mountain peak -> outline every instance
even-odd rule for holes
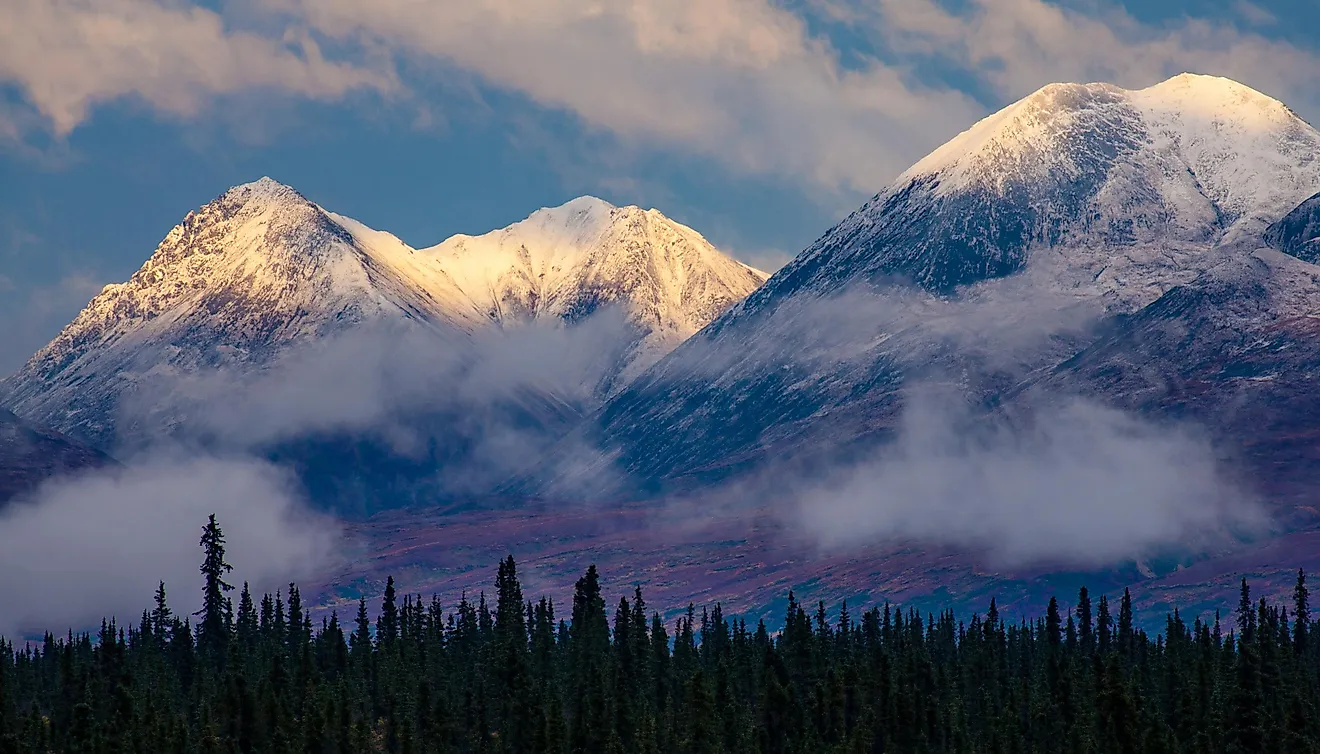
[[[309,202],[302,194],[292,187],[275,180],[267,176],[263,176],[257,180],[235,186],[226,191],[221,198],[241,202],[279,203],[294,202]]]

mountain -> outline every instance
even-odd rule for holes
[[[147,262],[125,283],[107,286],[63,331],[3,384],[2,403],[20,415],[107,449],[140,427],[120,427],[125,418],[155,428],[146,416],[123,416],[122,404],[139,386],[214,369],[247,369],[266,364],[290,346],[325,337],[374,319],[409,319],[439,327],[476,328],[483,320],[447,279],[394,237],[368,230],[317,207],[292,189],[265,178],[230,190],[187,217],[168,234]]]
[[[0,505],[35,489],[41,482],[62,474],[101,467],[113,463],[109,458],[94,450],[53,432],[32,427],[8,411],[0,410]]]
[[[1313,490],[1320,479],[1320,399],[1313,387],[1320,374],[1320,267],[1272,249],[1256,249],[1214,267],[1189,284],[1176,287],[1137,313],[1116,321],[1101,337],[1068,359],[1033,377],[1012,391],[1017,394],[1041,390],[1054,395],[1085,395],[1143,415],[1192,419],[1236,451],[1236,460],[1254,470],[1258,488],[1275,500],[1301,506],[1306,522],[1320,521],[1320,512],[1313,507]]]
[[[302,470],[309,485],[333,494],[350,487],[369,497],[383,490],[414,489],[417,479],[485,457],[497,466],[522,463],[542,442],[563,435],[602,399],[764,281],[766,276],[721,254],[696,232],[653,210],[613,206],[590,196],[540,211],[508,228],[481,236],[456,236],[424,250],[312,203],[293,189],[266,178],[234,188],[183,219],[128,282],[108,286],[52,341],[0,386],[0,402],[17,414],[103,449],[131,454],[157,445],[162,438],[226,449],[259,449]]]
[[[1312,263],[1320,261],[1320,193],[1301,204],[1286,216],[1269,227],[1265,235],[1265,242],[1271,247]]]
[[[985,119],[922,160],[823,236],[757,290],[612,398],[582,434],[616,453],[616,465],[653,489],[683,487],[727,478],[747,470],[798,462],[836,464],[853,451],[894,437],[907,387],[930,381],[957,386],[971,406],[994,406],[1021,381],[1078,353],[1121,318],[1142,311],[1179,286],[1192,286],[1208,271],[1261,247],[1264,232],[1320,188],[1320,133],[1278,101],[1227,79],[1187,74],[1132,92],[1107,84],[1052,84]]]
[[[614,206],[593,197],[582,197],[559,207],[539,210],[521,222],[481,236],[458,235],[419,253],[433,258],[480,310],[503,327],[535,320],[576,321],[596,313],[601,307],[622,304],[630,322],[644,332],[620,377],[624,384],[766,281],[766,275],[719,252],[696,231],[673,221],[656,210]]]

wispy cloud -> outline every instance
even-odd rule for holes
[[[198,114],[214,97],[258,89],[314,99],[338,99],[353,89],[368,88],[385,91],[395,86],[390,72],[326,59],[310,36],[292,30],[273,36],[229,29],[219,14],[201,7],[164,0],[11,0],[4,5],[5,23],[0,25],[0,78],[16,84],[57,135],[67,134],[87,118],[94,105],[125,97],[142,101],[158,112],[184,117]],[[4,122],[9,131],[17,126],[12,117]]]
[[[1253,25],[1262,27],[1271,26],[1277,23],[1278,19],[1275,14],[1259,5],[1248,0],[1237,0],[1233,7],[1235,12],[1244,20]]]
[[[1320,54],[1242,29],[1226,21],[1189,17],[1171,25],[1144,25],[1118,5],[1101,2],[1089,14],[1042,0],[971,0],[956,11],[935,0],[880,0],[872,9],[862,27],[881,37],[895,54],[932,57],[951,64],[987,83],[1002,97],[1009,100],[1021,97],[1048,83],[1104,81],[1127,87],[1143,87],[1184,71],[1228,76],[1313,112],[1320,104],[1311,73],[1320,63]]]
[[[17,85],[57,135],[69,132],[99,103],[129,97],[172,116],[191,117],[216,98],[257,89],[331,102],[363,89],[395,93],[420,111],[443,118],[449,102],[426,101],[435,81],[472,81],[521,95],[541,107],[572,113],[588,133],[608,135],[617,144],[670,150],[706,158],[738,173],[781,176],[808,187],[846,193],[873,192],[922,155],[986,112],[1054,81],[1107,81],[1142,87],[1184,70],[1226,75],[1283,98],[1314,117],[1320,101],[1310,75],[1320,64],[1320,54],[1252,31],[1271,21],[1269,11],[1243,0],[1234,15],[1215,20],[1193,16],[1158,25],[1141,22],[1115,3],[1087,4],[1087,10],[1043,0],[973,0],[955,5],[934,0],[812,0],[789,7],[771,0],[637,0],[611,3],[576,0],[473,0],[469,2],[418,2],[414,0],[233,0],[219,13],[179,0],[11,0],[0,35],[0,79]],[[849,29],[848,44],[830,37],[805,16]],[[21,120],[0,116],[0,137],[19,131]],[[953,76],[917,75],[934,69]]]

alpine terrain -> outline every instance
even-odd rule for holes
[[[180,441],[258,446],[316,476],[314,470],[389,466],[386,477],[435,472],[436,463],[466,457],[499,426],[518,436],[488,454],[512,454],[521,465],[540,439],[562,435],[599,401],[763,282],[766,276],[716,251],[701,235],[653,210],[621,207],[586,196],[484,236],[457,236],[429,249],[414,249],[393,236],[321,208],[287,186],[265,178],[233,189],[186,217],[126,283],[108,286],[52,341],[0,386],[0,403],[25,418],[101,448],[129,453],[151,447],[166,435]],[[408,470],[393,468],[402,448]],[[362,440],[368,427],[387,437]],[[575,327],[591,328],[576,338],[564,332]]]
[[[34,490],[41,482],[59,475],[102,467],[113,462],[109,458],[93,449],[53,432],[32,427],[8,411],[0,409],[0,505]]]
[[[1052,84],[987,118],[926,157],[819,239],[760,288],[611,399],[582,434],[617,452],[617,462],[637,484],[657,490],[684,488],[771,466],[836,464],[858,450],[895,437],[907,390],[932,384],[960,391],[971,407],[1001,406],[1044,387],[1205,422],[1268,465],[1315,452],[1314,437],[1298,427],[1320,355],[1310,324],[1320,305],[1314,282],[1315,200],[1301,204],[1320,190],[1320,133],[1280,102],[1238,83],[1215,77],[1185,74],[1136,92],[1105,84]]]

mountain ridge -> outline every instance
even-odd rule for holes
[[[829,464],[854,448],[884,443],[898,431],[907,386],[927,379],[954,385],[972,406],[992,405],[1019,381],[1076,353],[1100,334],[1086,325],[1140,312],[1180,286],[1194,285],[1206,272],[1256,250],[1266,229],[1320,187],[1320,133],[1276,100],[1227,79],[1185,74],[1144,90],[1131,91],[1105,84],[1053,84],[1003,109],[926,157],[816,241],[762,286],[611,399],[583,432],[617,453],[618,465],[654,490],[710,484],[806,454]],[[823,331],[831,347],[802,351]],[[1262,311],[1259,326],[1274,319]]]
[[[265,177],[231,188],[174,227],[140,269],[124,283],[107,286],[61,333],[0,385],[0,403],[43,424],[108,449],[120,433],[121,398],[143,376],[166,378],[215,369],[262,370],[290,349],[376,323],[394,323],[462,340],[495,329],[514,328],[540,320],[559,327],[611,306],[622,308],[639,335],[606,385],[620,385],[761,282],[766,275],[723,256],[699,234],[653,210],[615,207],[592,197],[537,211],[528,220],[560,217],[585,203],[606,216],[647,220],[642,226],[586,239],[597,245],[567,250],[567,282],[549,299],[571,305],[528,310],[528,316],[493,316],[487,299],[459,287],[482,271],[480,254],[457,254],[452,246],[487,237],[457,236],[428,249],[415,249],[396,237],[320,207],[290,187]],[[688,274],[713,284],[686,288],[671,283]],[[535,299],[542,295],[525,277],[526,290],[504,293]],[[646,274],[632,275],[627,263],[647,263]],[[654,264],[653,258],[679,260],[673,265]],[[629,252],[611,256],[610,243]],[[175,421],[158,417],[144,424]]]

